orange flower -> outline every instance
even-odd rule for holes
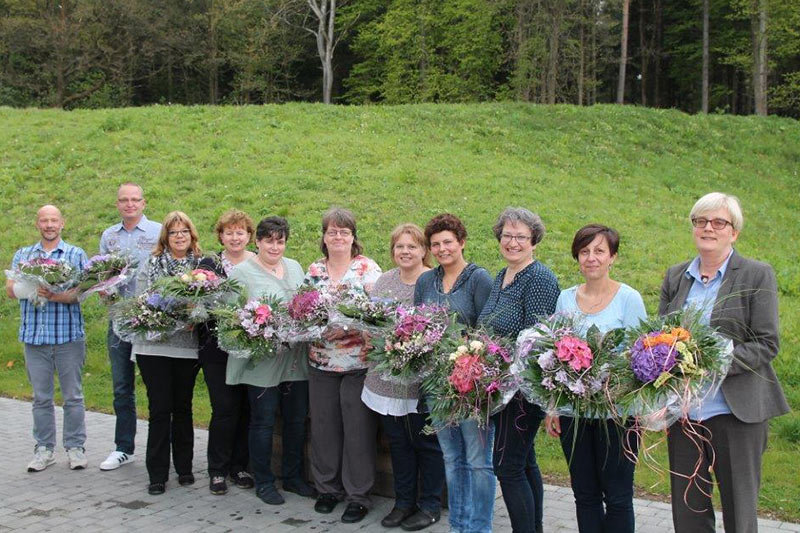
[[[671,335],[676,337],[677,341],[685,341],[691,339],[691,333],[682,327],[672,328]]]

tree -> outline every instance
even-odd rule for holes
[[[709,0],[703,0],[703,12],[702,10],[703,24],[702,63],[702,70],[701,109],[703,113],[708,113],[709,109]]]
[[[616,100],[617,104],[624,104],[625,83],[626,71],[627,55],[629,15],[630,0],[623,0],[622,15],[621,49],[620,54],[619,73],[617,91],[617,96]]]
[[[768,68],[767,61],[767,0],[753,0],[753,12],[751,20],[752,25],[753,47],[753,81],[755,113],[759,115],[767,116],[767,72]]]

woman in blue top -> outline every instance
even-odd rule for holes
[[[576,419],[569,417],[547,416],[545,424],[550,436],[560,436],[562,448],[568,462],[575,501],[579,532],[625,533],[634,531],[633,492],[633,479],[635,464],[623,453],[624,445],[635,454],[638,450],[638,441],[634,438],[622,443],[626,431],[617,427],[611,419]],[[572,255],[578,261],[585,283],[561,291],[556,308],[557,312],[580,313],[585,320],[584,327],[597,326],[603,333],[613,329],[638,325],[647,315],[640,294],[629,286],[611,279],[609,275],[611,266],[616,259],[619,245],[619,235],[614,229],[598,224],[589,224],[576,232],[572,245]],[[577,433],[572,427],[577,422]]]
[[[560,291],[556,277],[552,271],[534,258],[535,248],[544,237],[545,228],[539,216],[524,208],[508,208],[502,212],[493,228],[501,253],[507,264],[496,276],[489,298],[478,320],[491,328],[494,333],[516,339],[520,331],[534,325],[542,318],[553,314]],[[543,485],[534,450],[535,437],[545,415],[541,408],[527,401],[518,393],[502,411],[493,417],[496,429],[493,458],[494,470],[500,484],[514,533],[542,532],[542,519]]]
[[[485,429],[480,429],[474,419],[441,429],[437,434],[445,462],[445,473],[448,489],[449,519],[451,531],[478,533],[491,531],[496,482],[492,469],[492,448],[494,428],[491,420]],[[425,236],[432,254],[440,265],[436,268],[425,272],[416,281],[414,296],[415,305],[426,303],[444,305],[458,314],[458,320],[467,326],[474,327],[491,290],[492,279],[486,270],[466,261],[463,256],[467,233],[463,223],[453,214],[442,214],[433,218],[425,227]]]

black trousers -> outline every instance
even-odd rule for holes
[[[141,375],[147,390],[149,418],[146,459],[146,465],[151,483],[164,482],[168,479],[171,449],[176,472],[180,475],[192,473],[193,447],[193,434],[192,401],[194,385],[199,369],[198,360],[137,354],[137,361]]]
[[[203,362],[202,366],[204,378],[209,394],[212,412],[209,427],[209,436],[207,454],[209,477],[222,476],[248,470],[249,457],[248,430],[250,414],[247,389],[247,385],[227,385],[225,381],[227,362]]]

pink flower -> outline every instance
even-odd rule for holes
[[[487,352],[492,355],[500,355],[506,363],[510,363],[512,359],[509,353],[505,348],[500,345],[490,341],[487,346]]]
[[[267,305],[259,305],[255,310],[255,318],[254,320],[256,324],[263,324],[271,317],[272,313],[271,308]]]
[[[565,336],[555,342],[556,354],[559,360],[566,362],[576,371],[591,367],[593,355],[588,345],[582,340],[572,336]]]
[[[492,381],[486,388],[486,392],[490,394],[500,389],[500,387],[497,381]]]
[[[459,393],[464,394],[469,392],[474,389],[475,383],[483,374],[483,365],[481,364],[479,355],[465,355],[456,359],[453,370],[448,380]]]

